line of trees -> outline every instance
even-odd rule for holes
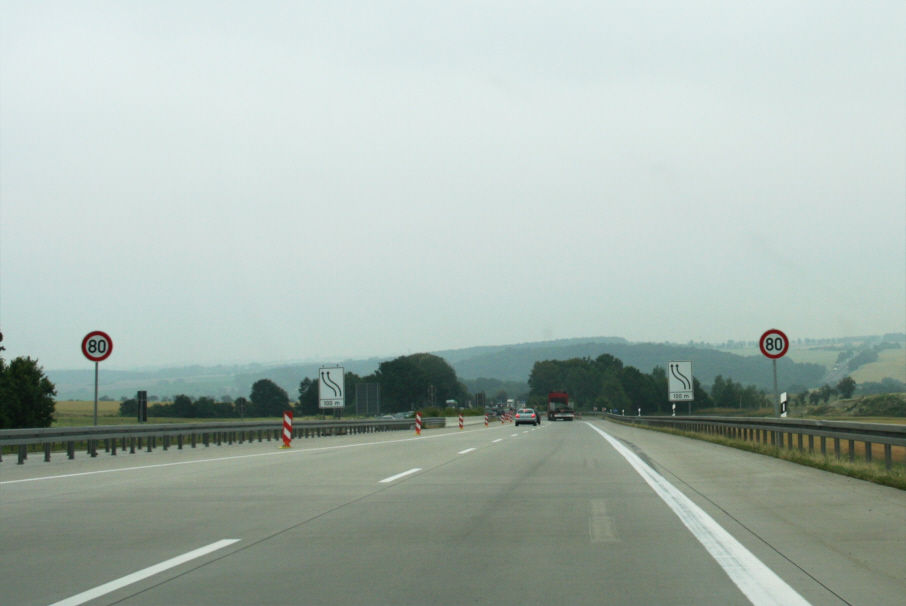
[[[642,414],[662,414],[669,405],[667,398],[668,383],[665,368],[656,366],[651,373],[646,374],[631,366],[625,366],[621,360],[609,354],[603,354],[595,358],[576,358],[568,360],[551,360],[536,362],[529,377],[529,406],[545,408],[547,395],[551,391],[567,391],[578,410],[604,409],[609,410],[631,410],[634,414],[640,407]],[[713,404],[708,394],[701,386],[698,380],[693,378],[693,396],[696,407],[710,408]]]
[[[203,418],[281,417],[284,411],[290,408],[290,401],[287,392],[269,379],[261,379],[253,384],[249,398],[240,397],[233,401],[216,402],[213,398],[205,397],[194,399],[184,394],[176,395],[172,403],[154,403],[148,407],[148,417]],[[138,404],[135,399],[127,399],[120,404],[120,416],[137,417]]]
[[[380,383],[381,411],[387,413],[403,412],[431,406],[442,406],[447,400],[466,401],[469,397],[468,389],[458,378],[454,369],[441,357],[426,353],[418,353],[382,362],[374,373],[363,377],[351,372],[344,373],[347,408],[352,403],[357,383]],[[299,389],[299,402],[294,411],[300,415],[316,415],[322,412],[319,408],[319,383],[317,379],[306,378],[301,381]]]
[[[401,357],[381,363],[375,373],[364,377],[351,372],[344,373],[346,408],[350,408],[353,404],[357,384],[361,382],[381,384],[381,410],[388,413],[408,411],[433,405],[441,405],[448,400],[466,401],[469,397],[467,388],[457,377],[454,369],[442,358],[431,354],[421,353]],[[306,377],[300,383],[297,403],[293,406],[287,392],[270,379],[261,379],[253,383],[249,399],[241,397],[232,402],[217,402],[211,397],[192,398],[184,394],[175,396],[172,403],[156,403],[149,406],[148,413],[150,417],[203,418],[278,417],[291,408],[298,416],[309,416],[324,413],[319,407],[319,380]],[[119,415],[127,417],[136,417],[138,404],[134,398],[122,401]]]

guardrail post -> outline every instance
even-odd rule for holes
[[[46,462],[50,462],[51,460],[51,445],[50,443],[46,443],[42,446],[44,446],[44,461]]]
[[[183,443],[184,439],[182,434],[177,435],[178,446],[178,450],[182,450],[183,448]]]
[[[808,436],[808,452],[811,453],[814,451],[814,437],[811,433]]]
[[[20,444],[18,454],[18,464],[22,466],[27,458],[27,445],[23,444]]]
[[[117,449],[116,438],[111,439],[111,446],[110,450],[111,456],[116,456],[117,454]]]
[[[147,453],[151,453],[156,445],[156,436],[150,436],[147,440]]]
[[[889,472],[892,467],[892,447],[889,443],[884,445],[885,459],[885,467]]]
[[[110,452],[110,448],[109,439],[104,439],[104,442],[105,452]]]
[[[208,447],[210,446],[210,434],[208,433],[203,432],[202,435],[203,446]]]
[[[162,438],[163,446],[163,451],[167,451],[169,446],[170,436],[165,434]]]
[[[135,454],[136,450],[136,439],[137,438],[133,437],[130,440],[130,454]],[[140,449],[140,444],[139,447]]]
[[[840,460],[841,456],[840,442],[839,438],[835,438],[834,441],[834,446],[835,458]]]
[[[797,435],[798,449],[801,453],[804,449],[803,446],[803,434],[799,433]]]
[[[854,462],[855,458],[855,440],[848,440],[849,446],[849,458],[850,462]]]
[[[865,458],[867,463],[871,463],[873,460],[872,443],[868,442],[865,442]]]
[[[822,455],[826,455],[827,454],[826,445],[826,437],[824,436],[820,436],[820,450]]]
[[[90,444],[90,456],[94,458],[95,457],[97,457],[97,445],[98,441],[96,440],[92,440],[88,443]]]

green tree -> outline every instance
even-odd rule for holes
[[[614,367],[610,367],[603,371],[601,378],[601,387],[600,394],[595,401],[598,407],[610,410],[616,409],[621,411],[633,408],[632,403],[623,388],[620,369]]]
[[[819,389],[820,396],[824,403],[827,403],[832,396],[837,394],[837,390],[826,384]]]
[[[173,409],[174,404],[170,403],[166,404],[158,402],[159,403],[150,404],[148,408],[148,417],[171,417],[175,416]]]
[[[56,390],[54,384],[44,375],[43,368],[39,366],[37,360],[33,360],[29,357],[17,357],[8,365],[0,356],[0,429],[31,428],[50,427],[54,419]]]
[[[318,382],[306,377],[301,381],[299,389],[299,401],[295,408],[295,413],[301,416],[314,416],[320,414],[319,403]]]
[[[194,404],[194,416],[197,418],[213,418],[217,416],[216,404],[212,397],[199,397]]]
[[[126,399],[120,404],[119,411],[120,416],[127,417],[138,417],[138,404],[137,400],[133,398],[134,399]]]
[[[848,376],[840,380],[837,385],[836,389],[844,399],[848,399],[852,397],[856,387],[856,382],[852,377]]]
[[[462,402],[468,400],[468,393],[456,376],[454,369],[442,358],[431,354],[422,353],[401,357],[381,363],[372,380],[381,383],[381,409],[391,412],[407,411],[416,406],[426,406],[433,392],[434,404],[441,404],[446,400],[452,399]],[[363,381],[371,381],[370,377]]]
[[[693,400],[696,408],[711,408],[714,404],[706,390],[701,385],[697,378],[693,377]]]
[[[535,396],[544,397],[546,402],[547,393],[566,389],[564,374],[559,361],[545,360],[547,361],[539,361],[534,364],[528,380],[530,391],[530,395]]]
[[[250,397],[252,413],[254,416],[267,417],[282,417],[284,412],[289,408],[289,397],[285,390],[269,379],[262,379],[255,382],[252,387]]]
[[[174,400],[171,409],[173,416],[183,418],[193,418],[196,416],[194,404],[189,396],[184,394],[181,394],[174,397]]]

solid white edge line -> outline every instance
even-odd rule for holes
[[[463,451],[458,452],[457,454],[461,454],[460,455],[469,453],[476,450],[476,448],[470,448]]]
[[[419,471],[421,471],[421,468],[414,468],[405,472],[380,480],[380,483],[389,483],[406,476],[410,475]]]
[[[50,606],[77,606],[86,602],[147,578],[179,565],[223,548],[239,541],[239,539],[226,539],[211,544],[134,573],[71,597],[55,603]]]
[[[603,437],[620,453],[682,521],[753,605],[758,606],[809,606],[808,602],[740,543],[704,511],[620,442],[596,426],[585,422]]]

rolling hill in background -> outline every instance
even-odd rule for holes
[[[595,358],[603,354],[609,354],[646,373],[673,360],[692,360],[694,376],[707,388],[718,374],[747,386],[751,384],[769,391],[773,389],[772,362],[760,355],[740,355],[707,347],[657,343],[632,343],[618,337],[597,337],[494,346],[432,352],[448,361],[470,388],[483,390],[503,382],[511,389],[514,384],[525,385],[535,361]],[[220,366],[207,367],[193,366],[142,371],[101,371],[99,394],[118,401],[122,397],[133,397],[137,390],[146,390],[150,396],[171,397],[180,393],[196,397],[248,396],[253,383],[260,379],[270,379],[286,390],[292,400],[297,398],[299,383],[305,378],[316,378],[321,364],[307,364]],[[794,362],[789,356],[777,361],[779,389],[794,392],[822,386],[828,380],[830,368],[822,364]],[[89,400],[94,398],[94,369],[45,371],[57,387],[57,400]],[[392,358],[373,358],[365,360],[348,360],[338,363],[348,371],[363,376],[373,373],[381,362]]]

